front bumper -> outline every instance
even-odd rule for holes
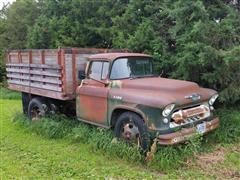
[[[180,130],[176,132],[167,134],[162,134],[157,137],[158,144],[165,145],[170,145],[177,144],[184,141],[188,140],[189,138],[197,133],[196,127],[193,127],[189,128],[183,128]],[[219,118],[215,118],[209,121],[202,121],[206,123],[206,128],[203,134],[205,134],[215,129],[219,126]]]

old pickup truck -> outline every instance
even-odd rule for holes
[[[154,72],[154,63],[153,59],[150,55],[138,53],[131,53],[120,50],[90,49],[79,48],[62,48],[64,49],[32,50],[15,50],[6,52],[6,64],[8,88],[14,90],[22,92],[22,98],[23,112],[28,115],[32,121],[39,119],[40,117],[58,112],[74,115],[81,121],[105,128],[113,128],[115,136],[131,143],[136,143],[145,150],[149,148],[149,145],[152,139],[157,139],[157,142],[162,145],[171,145],[185,141],[191,136],[198,133],[203,134],[207,133],[215,129],[219,126],[219,119],[213,115],[213,105],[218,96],[217,92],[213,90],[200,87],[195,83],[186,81],[163,78]]]

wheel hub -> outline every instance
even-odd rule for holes
[[[36,121],[37,120],[43,116],[43,112],[37,107],[34,107],[31,112],[32,121]]]
[[[132,123],[127,123],[123,126],[122,135],[123,139],[124,139],[130,142],[134,142],[137,143],[135,142],[139,143],[139,134],[140,134],[137,126],[136,126]]]

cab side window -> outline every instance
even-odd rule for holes
[[[109,64],[108,62],[95,61],[94,60],[91,64],[89,72],[89,78],[97,80],[101,80],[106,79],[108,74]]]

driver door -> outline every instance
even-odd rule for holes
[[[106,85],[107,78],[109,67],[109,62],[105,61],[92,61],[90,64],[87,76],[87,78],[83,80],[81,85],[78,89],[77,100],[77,117],[81,120],[85,121],[92,124],[100,124],[104,126],[106,125],[107,127],[108,101],[108,93],[109,89]]]

